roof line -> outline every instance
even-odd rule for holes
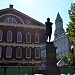
[[[40,24],[44,25],[46,25],[38,21],[33,18],[32,18],[29,16],[21,12],[20,11],[13,8],[4,8],[6,9],[1,9],[0,12],[11,9],[12,10],[13,10],[18,13],[22,14],[23,16],[28,17],[32,20],[35,21]]]

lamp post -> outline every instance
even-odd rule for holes
[[[18,75],[19,75],[20,71],[20,66],[19,68],[20,64],[19,62],[18,64]]]
[[[32,59],[32,75],[34,75],[33,72],[33,71],[34,59]],[[29,65],[29,58],[28,60],[28,67]]]
[[[29,65],[29,57],[28,59],[28,67]]]
[[[7,65],[6,61],[4,64],[4,75],[6,75]]]
[[[70,58],[68,58],[68,61],[70,67]]]
[[[33,70],[34,63],[34,59],[32,59],[32,75],[34,75]]]
[[[6,71],[7,67],[5,65],[4,70],[4,75],[6,75]]]
[[[73,56],[73,66],[74,64],[74,50],[73,41],[71,47],[71,52]]]

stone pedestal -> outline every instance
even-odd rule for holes
[[[56,64],[56,48],[53,43],[54,42],[46,42],[46,75],[60,75],[60,73],[59,69]]]

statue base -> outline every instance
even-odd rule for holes
[[[46,42],[46,75],[60,75],[60,71],[57,65],[56,64],[56,48],[58,48],[54,46],[53,42]]]
[[[59,67],[55,66],[47,66],[46,68],[45,75],[60,75],[60,72]]]

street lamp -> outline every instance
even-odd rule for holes
[[[18,75],[19,75],[20,71],[20,66],[19,68],[20,64],[19,62],[18,64]]]
[[[32,75],[34,75],[33,72],[33,71],[34,59],[32,59]],[[30,60],[28,58],[28,65],[29,67],[29,62]]]
[[[28,59],[28,67],[29,65],[29,57]]]
[[[4,64],[4,75],[6,75],[7,65],[6,61]]]
[[[32,59],[32,75],[34,75],[33,70],[34,63],[34,59]]]
[[[74,50],[73,41],[71,47],[71,52],[73,56],[73,66],[74,64]]]
[[[4,75],[6,75],[6,71],[7,67],[5,65],[4,70]]]
[[[68,58],[68,61],[70,67],[70,58]]]

